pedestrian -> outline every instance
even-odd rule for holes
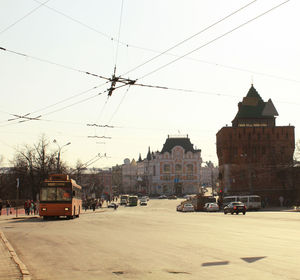
[[[94,212],[96,208],[96,203],[95,200],[92,204],[92,208]]]
[[[118,207],[116,203],[114,203],[114,210],[117,210],[117,206]]]
[[[33,215],[34,211],[34,203],[32,199],[30,202],[30,215]]]
[[[11,205],[9,201],[10,200],[6,200],[6,208],[7,216],[10,214],[12,214],[11,209]]]
[[[28,209],[29,205],[28,207],[28,201],[26,200],[24,204],[24,206],[25,214],[28,215]]]
[[[282,196],[279,197],[280,207],[283,207],[284,197]]]
[[[2,201],[0,198],[0,217],[1,215],[3,206]]]
[[[33,210],[35,216],[37,211],[37,206],[35,202],[33,202]]]

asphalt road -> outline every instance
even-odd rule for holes
[[[120,207],[116,210],[103,208],[102,212],[87,212],[82,214],[79,219],[71,220],[64,219],[47,221],[37,218],[0,221],[0,227],[30,272],[33,279],[169,279],[273,279],[300,279],[300,213],[294,212],[249,212],[245,215],[225,215],[221,213],[186,213],[176,212],[175,208],[180,200],[150,200],[148,206],[128,207]]]

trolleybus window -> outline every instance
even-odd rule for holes
[[[72,197],[72,191],[70,187],[42,187],[41,191],[41,195],[40,200],[43,201],[70,201]]]

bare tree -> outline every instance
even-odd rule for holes
[[[39,191],[41,185],[43,181],[48,177],[50,173],[54,173],[56,169],[56,163],[55,152],[50,152],[50,144],[45,135],[42,135],[37,143],[32,146],[24,145],[22,149],[19,149],[16,153],[12,162],[13,166],[14,166],[13,171],[15,178],[20,178],[20,195],[24,198],[30,198],[34,199]]]

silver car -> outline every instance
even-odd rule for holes
[[[185,203],[182,208],[182,212],[194,212],[194,206],[193,205],[189,203]]]
[[[215,212],[219,211],[219,205],[216,203],[206,203],[204,206],[204,211],[211,212]]]

